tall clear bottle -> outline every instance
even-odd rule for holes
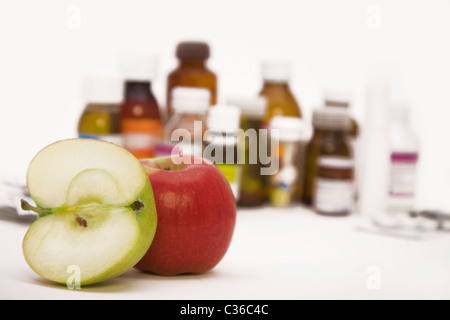
[[[390,137],[390,156],[389,179],[387,208],[389,212],[408,212],[414,209],[416,196],[417,167],[419,158],[419,144],[418,139],[410,123],[410,110],[404,106],[397,105],[391,108]]]

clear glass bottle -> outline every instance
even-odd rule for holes
[[[206,117],[207,111],[210,106],[210,91],[203,88],[177,87],[172,90],[172,102],[174,113],[170,120],[166,123],[164,136],[165,144],[176,148],[176,152],[182,153],[184,155],[192,155],[198,157],[203,157],[203,138],[207,129],[206,122]]]
[[[124,98],[120,106],[121,126],[121,130],[123,141],[123,146],[138,158],[150,158],[155,156],[155,150],[156,146],[162,138],[163,130],[159,109],[159,105],[152,91],[151,80],[155,74],[155,57],[148,55],[128,55],[123,58],[121,65],[122,74],[125,80],[124,91]]]
[[[263,86],[260,92],[260,95],[266,97],[268,104],[265,115],[263,119],[263,124],[266,128],[273,117],[277,116],[302,117],[301,108],[291,90],[289,83],[292,68],[291,64],[285,61],[267,61],[263,63],[262,68]]]
[[[84,77],[82,85],[82,94],[85,101],[86,105],[79,119],[77,129],[79,138],[84,138],[97,139],[111,142],[121,146],[122,142],[120,132],[120,127],[119,104],[121,100],[121,83],[118,77],[106,75],[97,75],[93,76],[88,76]]]
[[[240,137],[239,148],[243,154],[240,183],[238,202],[238,206],[259,206],[263,204],[265,199],[265,192],[266,178],[262,174],[261,170],[262,166],[259,150],[260,137],[259,136],[259,131],[262,127],[262,122],[267,106],[267,99],[260,96],[255,98],[241,97],[234,97],[227,99],[227,104],[239,107],[241,112],[240,128],[243,130],[244,136]]]
[[[177,68],[168,74],[167,83],[166,103],[168,119],[173,115],[174,111],[172,99],[172,90],[176,87],[190,87],[205,88],[210,91],[210,105],[215,105],[217,101],[217,75],[207,67],[207,61],[210,56],[210,48],[208,44],[204,42],[191,42],[187,41],[179,43],[176,49],[176,56],[179,61]]]
[[[307,205],[312,205],[313,201],[314,184],[318,173],[318,159],[324,156],[339,156],[353,158],[353,152],[349,138],[348,130],[349,120],[346,110],[340,108],[328,107],[313,110],[313,124],[314,130],[313,135],[306,147],[305,154],[304,184],[303,197],[303,203]]]
[[[410,123],[410,110],[404,106],[393,106],[391,110],[390,135],[390,157],[389,180],[388,199],[387,204],[389,212],[409,212],[413,210],[415,205],[416,190],[417,170],[419,155],[419,144],[418,139]]]
[[[208,109],[207,122],[207,130],[204,139],[204,157],[213,162],[224,175],[229,183],[236,200],[238,200],[241,174],[241,165],[238,160],[239,156],[238,151],[238,135],[240,116],[240,109],[234,106],[221,105],[217,105]]]
[[[270,200],[273,206],[282,207],[288,206],[292,202],[297,185],[300,178],[300,174],[297,163],[299,150],[298,145],[305,135],[305,123],[300,119],[296,117],[289,117],[277,116],[272,119],[269,127],[273,135],[272,130],[277,130],[279,139],[278,149],[273,146],[271,147],[278,162],[278,170],[274,175],[270,176]]]

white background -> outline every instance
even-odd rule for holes
[[[264,59],[281,56],[292,60],[295,66],[291,88],[299,101],[306,118],[310,119],[312,109],[320,103],[322,88],[331,83],[350,87],[354,94],[353,112],[364,128],[365,103],[364,96],[367,72],[383,60],[391,68],[394,98],[407,101],[413,110],[413,121],[422,143],[418,193],[422,204],[450,208],[450,155],[448,139],[450,135],[450,0],[407,1],[403,0],[318,0],[314,1],[284,0],[237,0],[219,1],[205,0],[123,1],[39,0],[0,0],[0,178],[23,178],[31,158],[43,147],[56,140],[75,136],[77,122],[84,106],[80,94],[80,78],[84,73],[116,71],[118,54],[125,51],[153,51],[160,55],[158,75],[154,80],[154,92],[163,106],[167,73],[176,66],[175,47],[180,40],[207,40],[213,49],[209,65],[219,76],[219,102],[234,94],[256,95],[261,86],[259,63]],[[204,275],[166,278],[138,273],[134,270],[106,284],[87,288],[81,295],[42,280],[26,266],[20,247],[27,225],[4,221],[0,225],[0,251],[4,254],[0,264],[0,298],[152,298],[157,299],[194,298],[447,298],[449,278],[448,233],[425,235],[423,239],[381,236],[355,228],[353,219],[327,219],[296,207],[285,210],[267,207],[259,211],[239,212],[237,227],[231,248],[217,269]],[[382,272],[382,290],[370,290],[367,283],[372,265],[380,267]]]
[[[219,102],[234,94],[256,95],[261,86],[260,63],[263,58],[285,57],[293,61],[295,68],[291,86],[306,117],[310,118],[312,108],[320,103],[322,88],[333,82],[352,89],[354,96],[353,113],[364,124],[364,82],[368,70],[381,60],[388,62],[394,75],[394,94],[410,104],[414,112],[414,122],[422,143],[419,196],[424,203],[446,204],[445,196],[450,189],[450,154],[448,147],[450,104],[450,0],[410,1],[351,0],[339,1],[245,0],[212,1],[202,0],[128,1],[0,0],[0,176],[24,176],[28,163],[37,151],[55,140],[75,136],[77,121],[83,107],[79,88],[81,76],[86,73],[116,70],[118,55],[124,51],[150,51],[158,53],[160,58],[158,74],[154,81],[154,91],[163,106],[167,73],[176,66],[175,47],[179,40],[207,40],[213,49],[209,65],[219,76]]]

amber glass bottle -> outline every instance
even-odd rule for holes
[[[156,73],[156,63],[155,56],[146,54],[131,54],[123,57],[120,66],[123,78],[125,79],[124,92],[124,99],[120,106],[121,126],[121,130],[123,146],[138,158],[147,158],[154,157],[156,146],[162,138],[163,133],[161,120],[158,103],[152,91],[151,82]]]
[[[120,81],[118,77],[106,75],[97,75],[93,76],[87,76],[83,78],[82,89],[82,95],[86,105],[80,117],[78,124],[78,137],[102,140],[112,142],[118,145],[122,145],[121,141],[120,128],[119,105],[121,98]]]
[[[313,200],[314,183],[318,173],[318,162],[320,157],[325,156],[332,156],[353,157],[353,151],[350,143],[348,131],[349,123],[349,118],[345,109],[333,107],[328,107],[314,110],[313,117],[313,122],[314,132],[310,142],[306,145],[305,156],[303,202],[307,205],[311,205]]]
[[[263,97],[259,96],[254,98],[240,97],[227,98],[227,104],[239,107],[241,111],[240,128],[244,131],[244,136],[240,137],[239,146],[241,152],[244,156],[241,172],[240,184],[238,201],[238,205],[244,207],[260,206],[264,203],[265,197],[264,198],[265,178],[261,172],[262,166],[259,151],[259,131],[262,127],[262,118],[264,117],[267,106],[267,100]],[[252,141],[252,132],[254,134]]]
[[[179,61],[178,67],[169,74],[167,80],[167,91],[166,96],[167,114],[169,119],[173,115],[174,111],[172,99],[172,90],[176,87],[199,87],[209,89],[211,93],[210,96],[210,105],[215,105],[217,101],[217,75],[207,67],[207,61],[210,56],[210,49],[208,44],[203,42],[182,42],[178,44],[176,51],[176,56]]]
[[[262,65],[263,86],[260,92],[260,95],[266,97],[268,104],[263,121],[264,125],[266,128],[273,117],[276,116],[302,117],[301,108],[291,90],[289,84],[291,70],[291,66],[288,62],[280,61],[272,61],[266,62]]]

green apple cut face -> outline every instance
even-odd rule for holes
[[[30,227],[25,236],[23,243],[23,250],[26,261],[37,274],[51,281],[66,284],[74,267],[80,272],[80,285],[87,285],[107,280],[120,275],[132,267],[144,256],[151,244],[156,230],[157,217],[152,189],[146,173],[139,161],[126,150],[111,143],[87,139],[69,139],[54,143],[41,150],[30,163],[27,174],[27,184],[30,194],[38,207],[33,207],[24,201],[21,206],[27,210],[32,210],[38,213],[38,218]]]

